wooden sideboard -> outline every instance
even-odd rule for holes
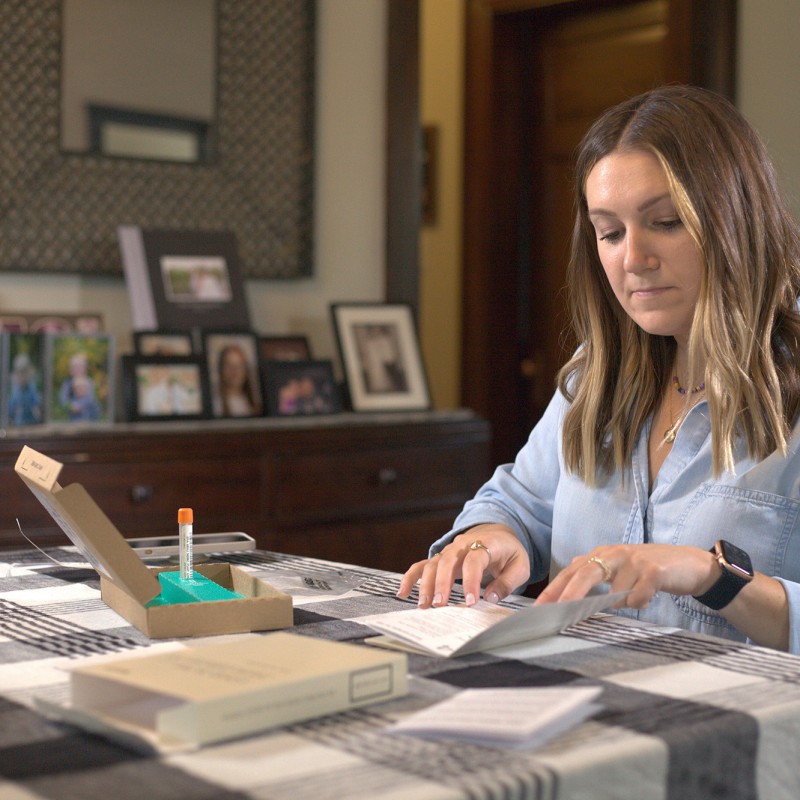
[[[25,444],[63,463],[60,484],[81,483],[115,525],[126,536],[176,534],[178,507],[193,507],[196,532],[245,531],[263,548],[400,571],[425,554],[430,542],[448,529],[459,508],[490,475],[490,425],[467,410],[392,414],[346,414],[318,417],[166,423],[117,424],[104,427],[41,427],[0,431],[0,548],[27,546],[17,527],[17,517],[26,535],[41,547],[70,543],[13,470],[18,454]]]

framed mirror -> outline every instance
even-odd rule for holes
[[[65,4],[74,0],[4,0],[0,58],[0,270],[14,270],[121,275],[117,227],[126,223],[143,227],[234,231],[244,275],[257,278],[295,278],[312,274],[315,1],[307,0],[201,0],[211,11],[216,50],[212,55],[212,85],[206,89],[200,114],[184,108],[171,111],[159,100],[113,101],[93,91],[80,113],[100,131],[116,126],[116,140],[107,145],[64,146],[62,56],[71,52],[64,38]],[[180,158],[148,157],[140,151],[117,152],[120,131],[140,149],[144,133],[174,133]],[[199,0],[156,0],[160,4],[197,5]],[[101,6],[114,6],[127,0],[102,0]],[[102,24],[94,36],[102,40]]]

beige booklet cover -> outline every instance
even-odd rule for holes
[[[71,669],[71,704],[67,706],[41,700],[36,704],[44,713],[133,745],[164,752],[183,750],[398,697],[407,693],[407,660],[404,654],[284,632],[252,635],[209,645],[189,646],[165,652],[114,659]]]

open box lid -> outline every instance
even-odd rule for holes
[[[15,466],[15,470],[88,562],[100,573],[116,584],[143,605],[160,593],[161,587],[156,575],[141,561],[122,535],[80,484],[72,484],[63,488],[56,482],[64,465],[24,445]]]

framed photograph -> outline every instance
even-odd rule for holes
[[[188,356],[193,354],[193,345],[191,332],[175,331],[155,330],[157,331],[137,331],[133,334],[136,354],[146,356],[154,355],[161,356]]]
[[[261,336],[258,340],[259,357],[263,361],[311,361],[311,352],[308,337],[301,335],[292,336]]]
[[[332,317],[351,407],[356,411],[422,410],[430,408],[431,400],[411,307],[405,304],[337,303],[331,305]]]
[[[117,229],[123,265],[131,306],[134,331],[164,329],[190,331],[194,328],[212,327],[244,330],[249,328],[249,318],[234,234],[228,231],[176,230],[143,229],[132,225],[125,225]]]
[[[86,334],[92,334],[104,331],[104,322],[102,314],[96,313],[71,313],[35,312],[26,312],[14,314],[0,314],[0,330],[24,333],[72,332]]]
[[[114,337],[109,334],[92,335],[72,333],[46,334],[46,421],[74,423],[89,422],[111,422],[114,418]]]
[[[257,338],[252,332],[238,332],[203,330],[203,347],[209,380],[212,416],[217,417],[251,417],[263,415],[263,408]]]
[[[269,368],[265,371],[264,390],[266,401],[267,413],[272,416],[289,416],[338,413],[341,409],[338,388],[335,381],[332,362],[328,360],[310,361],[280,361],[266,362]]]
[[[209,417],[209,397],[205,362],[201,356],[188,356],[128,355],[121,358],[124,406],[126,419],[130,421],[156,421],[205,419]]]
[[[0,414],[0,427],[14,427],[41,424],[44,420],[44,377],[45,371],[44,348],[44,338],[38,334],[5,332],[0,334]]]

